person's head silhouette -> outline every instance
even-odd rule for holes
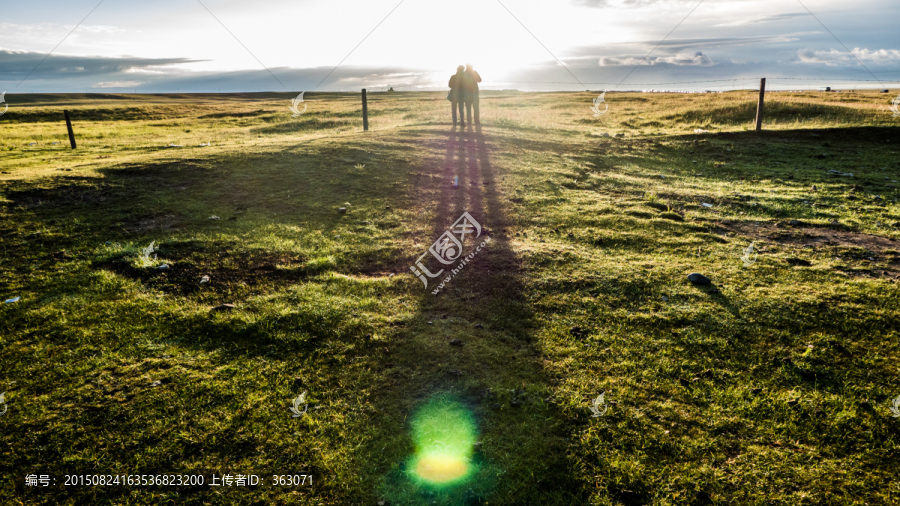
[[[471,63],[467,63],[466,66],[466,70],[468,71],[473,69],[473,65]]]
[[[457,73],[461,73],[465,71],[466,69],[463,65],[459,65],[457,69]]]

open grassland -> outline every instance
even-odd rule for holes
[[[756,93],[736,92],[712,95],[607,94],[608,114],[591,117],[591,93],[486,93],[482,95],[482,129],[451,131],[448,102],[438,93],[369,94],[371,132],[362,132],[358,94],[306,94],[307,113],[292,119],[289,94],[147,96],[7,95],[10,108],[0,122],[0,299],[22,298],[0,306],[0,388],[9,410],[0,419],[0,504],[320,504],[873,505],[900,502],[900,422],[888,408],[900,392],[900,236],[898,122],[887,109],[894,93],[769,93],[765,132],[752,132]],[[464,481],[435,488],[416,477],[416,415],[423,406],[450,400],[471,414],[476,430]],[[492,242],[435,297],[408,268],[465,210],[479,221]],[[207,486],[64,486],[65,475],[205,474]],[[257,474],[266,481],[255,487],[209,487],[211,474]],[[313,485],[275,485],[271,475],[313,475]],[[69,150],[61,110],[71,111],[79,149]],[[27,474],[52,475],[55,487],[25,487]],[[296,419],[287,408],[305,390],[309,411]],[[711,285],[693,286],[686,278],[693,271],[711,277]],[[591,402],[604,392],[605,414],[592,418]],[[142,264],[138,257],[153,241],[158,250]]]

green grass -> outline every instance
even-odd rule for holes
[[[765,132],[752,132],[756,98],[750,91],[711,95],[607,94],[610,111],[599,119],[590,116],[591,94],[485,92],[482,99],[483,130],[452,132],[442,93],[369,94],[371,132],[362,132],[357,94],[306,94],[307,114],[292,119],[289,94],[201,95],[9,95],[0,144],[0,299],[22,298],[0,306],[0,393],[5,390],[8,412],[0,418],[0,501],[4,504],[443,504],[750,505],[895,504],[900,498],[900,422],[888,409],[900,392],[897,277],[900,272],[897,123],[888,111],[889,95],[873,93],[769,93]],[[416,413],[435,402],[451,402],[456,416],[475,421],[469,473],[461,483],[437,488],[415,477]],[[464,210],[472,213],[494,240],[435,297],[408,268]],[[257,474],[266,481],[257,487],[64,486],[64,475],[173,474]],[[313,485],[274,485],[272,475],[313,475]],[[71,110],[79,147],[69,150],[61,110]],[[291,401],[306,390],[309,407],[304,417],[291,418]],[[27,474],[52,474],[55,487],[25,487]],[[591,417],[591,402],[603,391],[610,407],[602,417]],[[144,268],[136,258],[153,241],[158,248],[153,265]],[[713,284],[698,288],[686,280],[690,272],[704,273]],[[749,267],[739,258],[752,242],[759,257]],[[455,433],[455,429],[429,425],[429,434]]]

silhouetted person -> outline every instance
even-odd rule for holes
[[[472,109],[474,106],[474,125],[480,125],[479,96],[479,89],[478,85],[482,80],[480,75],[473,68],[472,64],[467,64],[463,79],[463,93],[467,117],[467,121],[472,124]]]
[[[458,108],[460,125],[465,127],[465,117],[463,113],[464,98],[462,89],[465,67],[461,65],[457,68],[457,73],[450,78],[448,85],[450,88],[450,93],[448,94],[448,98],[451,102],[451,108],[454,127],[457,123],[457,110]]]

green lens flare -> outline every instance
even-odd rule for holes
[[[410,467],[414,476],[424,483],[437,486],[455,484],[466,478],[473,470],[471,459],[477,435],[474,419],[470,412],[457,402],[444,398],[437,398],[420,408],[413,417],[412,426],[416,452]]]

